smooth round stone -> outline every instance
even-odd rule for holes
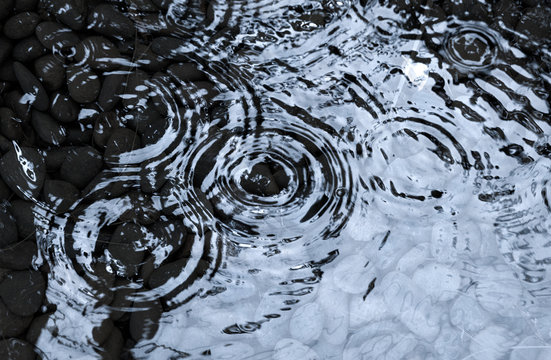
[[[412,280],[416,284],[435,300],[442,301],[447,301],[453,299],[458,295],[461,284],[461,277],[458,270],[448,266],[436,263],[427,263],[417,269],[413,275]]]
[[[75,48],[80,41],[79,37],[68,28],[56,22],[46,21],[37,25],[35,33],[38,39],[44,47],[56,54],[60,55],[62,57],[72,57],[75,53]]]
[[[133,150],[141,147],[140,139],[137,134],[133,131],[129,129],[124,128],[120,128],[113,131],[113,132],[106,145],[106,148],[104,154],[104,158],[106,163],[112,165],[116,165],[119,163],[120,155],[124,153],[129,152]]]
[[[17,228],[20,238],[25,239],[34,239],[36,231],[36,226],[34,222],[35,217],[34,214],[34,203],[30,201],[26,201],[17,199],[11,201],[12,206],[11,211],[16,221]]]
[[[37,59],[34,63],[34,67],[35,73],[40,81],[43,83],[45,88],[49,90],[57,90],[64,84],[65,76],[64,64],[57,58],[53,55],[49,54],[41,57]]]
[[[492,325],[482,330],[472,338],[469,349],[473,360],[496,360],[503,359],[504,357],[517,342],[517,340],[512,333],[503,327]]]
[[[32,270],[24,270],[22,271],[14,271],[6,275],[0,283],[0,297],[2,300],[12,312],[20,316],[28,316],[32,315],[38,311],[44,299],[46,284],[40,272]]]
[[[320,360],[321,358],[314,350],[300,342],[294,339],[287,338],[278,341],[275,346],[272,358],[274,360],[299,359],[304,360]]]
[[[137,273],[137,268],[144,258],[145,250],[145,229],[138,225],[131,223],[125,223],[118,226],[113,233],[108,248],[108,250],[111,255],[117,262],[117,268],[120,264],[122,267],[118,269],[118,273],[131,276]]]
[[[115,6],[108,4],[102,4],[95,7],[88,16],[88,26],[95,31],[101,34],[115,37],[130,38],[134,37],[135,28],[133,22],[121,12],[117,10]]]
[[[122,97],[122,102],[123,106],[127,109],[134,109],[140,104],[145,104],[150,90],[149,86],[145,84],[149,79],[149,75],[145,72],[140,70],[136,70],[128,75],[126,82],[125,92]]]
[[[17,148],[11,150],[0,159],[0,175],[6,184],[22,199],[36,198],[41,191],[46,174],[46,168],[43,156],[35,149],[26,147]]]
[[[12,193],[8,186],[6,185],[4,181],[0,178],[0,201],[3,200],[7,200],[10,196]],[[1,139],[0,142],[1,144]],[[1,145],[0,148],[1,150]],[[0,136],[1,138],[1,134]]]
[[[33,34],[37,25],[40,21],[40,17],[37,13],[31,12],[22,12],[11,17],[5,22],[4,27],[4,33],[8,38],[16,40],[25,38]]]
[[[170,247],[170,253],[174,253],[177,252],[186,240],[188,235],[186,229],[182,223],[176,220],[161,220],[163,221],[158,221],[153,224],[150,229],[151,233],[159,240],[157,246],[166,247]]]
[[[143,225],[150,225],[156,222],[160,215],[159,210],[155,208],[155,205],[152,200],[150,195],[141,193],[138,191],[133,191],[128,194],[131,204],[131,208],[123,213],[119,218],[122,222],[136,222]]]
[[[11,109],[3,107],[4,108],[0,108],[0,133],[8,139],[11,140],[20,140],[24,136],[21,121],[17,119],[15,113]]]
[[[93,135],[94,143],[100,147],[105,148],[106,145],[114,130],[122,127],[122,125],[119,121],[117,114],[112,111],[107,112],[102,112],[96,119],[94,126],[94,133]]]
[[[107,359],[113,359],[111,360],[121,359],[120,355],[122,351],[124,344],[124,338],[120,330],[116,327],[114,327],[111,333],[107,339],[102,345],[105,351],[105,355]]]
[[[126,77],[125,75],[121,74],[110,74],[105,76],[103,82],[102,87],[100,93],[98,97],[98,104],[103,111],[109,111],[113,109],[121,99],[120,96],[123,92],[123,83]]]
[[[171,37],[166,37],[164,36],[155,38],[151,43],[151,50],[155,53],[161,56],[169,59],[180,60],[186,60],[181,51],[183,47],[185,50],[187,44],[185,40],[177,38]]]
[[[166,183],[169,171],[168,167],[171,160],[165,156],[167,155],[163,153],[155,158],[153,158],[144,162],[139,166],[141,167],[140,174],[140,189],[144,192],[148,193],[152,193],[158,191]]]
[[[317,303],[308,303],[296,309],[290,321],[289,326],[291,336],[295,339],[305,344],[309,344],[317,340],[320,336],[322,332],[324,323],[324,315],[322,309]]]
[[[60,168],[60,174],[62,179],[71,183],[80,189],[84,188],[101,170],[103,163],[101,155],[97,150],[90,146],[84,146],[82,147],[75,147],[68,151],[67,155]]]
[[[30,11],[35,9],[37,5],[38,1],[39,0],[15,0],[15,2],[14,7],[17,12]]]
[[[333,279],[335,286],[348,293],[354,294],[365,293],[370,283],[377,277],[377,273],[373,265],[371,265],[367,257],[360,255],[350,255],[340,260],[333,273]]]
[[[80,110],[79,106],[72,100],[70,96],[57,92],[52,95],[52,102],[50,108],[50,114],[57,120],[63,123],[69,123],[77,120]]]
[[[131,337],[136,341],[151,339],[154,337],[159,327],[159,321],[162,315],[163,311],[161,303],[157,300],[145,302],[134,305],[134,310],[130,316],[129,328]]]
[[[3,234],[0,238],[0,249],[5,248],[18,241],[18,233],[16,224],[16,220],[10,210],[9,203],[5,202],[0,203],[0,234]]]
[[[30,106],[26,103],[24,103],[23,98],[23,94],[17,90],[12,90],[5,95],[4,98],[6,105],[10,108],[15,112],[16,116],[24,122],[30,120],[31,115]],[[13,72],[13,68],[11,71]]]
[[[49,99],[48,95],[41,82],[22,64],[18,62],[14,62],[13,67],[14,72],[17,79],[21,87],[25,93],[29,94],[31,98],[30,102],[33,107],[40,111],[47,111],[49,104]]]
[[[11,54],[13,47],[11,41],[10,41],[6,38],[2,36],[0,36],[0,64],[2,64]]]
[[[26,316],[22,317],[11,312],[1,299],[0,302],[0,337],[7,338],[21,335],[29,325],[32,320],[32,316]]]
[[[105,342],[108,338],[112,332],[114,327],[113,321],[108,318],[103,320],[99,326],[97,326],[92,329],[92,336],[96,344],[101,344]]]
[[[0,358],[8,360],[35,360],[36,356],[33,346],[29,343],[23,340],[12,338],[8,339],[0,340]]]
[[[80,30],[84,28],[86,19],[85,16],[87,9],[87,1],[83,0],[43,0],[47,10],[51,13],[61,22],[65,24],[74,30]]]
[[[10,13],[13,8],[14,4],[14,0],[0,0],[0,19],[3,19],[9,16]]]
[[[33,258],[38,252],[36,242],[31,240],[19,242],[0,251],[0,267],[13,270],[21,270],[30,269],[32,266]]]
[[[120,67],[120,62],[122,59],[119,51],[112,42],[102,36],[90,36],[85,39],[76,46],[74,58],[78,65],[87,65],[96,70],[105,71],[111,71]]]
[[[49,114],[33,110],[32,115],[32,125],[40,139],[49,144],[57,146],[62,144],[65,140],[67,135],[65,128],[52,118]]]
[[[450,309],[449,314],[450,322],[459,329],[463,329],[471,333],[481,330],[486,326],[490,319],[489,315],[483,310],[472,296],[472,294],[465,294],[456,299]]]
[[[158,268],[153,271],[150,276],[148,281],[148,285],[151,289],[155,289],[165,284],[170,280],[179,276],[188,261],[185,257],[172,262],[166,263],[162,265]]]
[[[101,87],[101,83],[98,76],[90,69],[76,65],[70,65],[67,69],[66,73],[67,81],[67,88],[72,99],[79,103],[85,104],[93,102],[98,97]]]
[[[35,36],[31,36],[24,39],[17,42],[18,43],[14,46],[12,55],[14,59],[20,62],[26,63],[34,60],[45,54],[47,51],[38,40]]]
[[[204,73],[198,69],[196,64],[192,63],[178,63],[170,65],[167,69],[167,73],[175,78],[179,81],[193,82],[200,81],[208,80]]]
[[[75,186],[68,182],[59,180],[46,180],[44,184],[43,192],[45,201],[58,213],[63,213],[69,210],[70,207],[78,200],[80,196],[80,192]]]
[[[144,44],[138,44],[135,48],[135,62],[143,69],[150,72],[155,72],[160,71],[165,68],[168,63],[167,59],[153,52],[150,47]]]

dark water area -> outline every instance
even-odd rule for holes
[[[551,360],[551,220],[551,50],[551,2],[546,0],[301,0],[118,0],[0,0],[0,359],[322,359]]]

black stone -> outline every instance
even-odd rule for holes
[[[141,147],[139,136],[133,131],[129,129],[124,128],[120,128],[113,131],[111,136],[106,145],[104,156],[105,162],[109,165],[115,165],[119,164],[120,160],[120,155],[126,152],[128,152]]]
[[[4,181],[17,195],[23,199],[32,198],[36,198],[40,192],[42,188],[46,173],[46,168],[43,156],[35,149],[26,147],[17,147],[6,153],[0,160],[0,175]]]
[[[21,335],[29,325],[32,320],[32,316],[20,316],[14,313],[6,306],[2,300],[0,300],[0,337],[7,338]]]
[[[19,242],[8,247],[0,250],[0,267],[13,270],[21,270],[30,269],[32,266],[33,258],[38,252],[36,242],[33,240],[28,240],[26,241]]]
[[[32,315],[38,311],[43,302],[46,288],[46,284],[41,273],[33,270],[24,270],[22,271],[15,271],[8,273],[0,283],[0,297],[10,310],[15,314],[23,317]]]
[[[17,228],[19,235],[21,239],[29,240],[35,238],[36,228],[35,221],[34,208],[35,204],[30,201],[26,201],[17,199],[11,202],[11,211],[16,221]]]
[[[40,17],[37,13],[33,12],[23,12],[15,15],[11,17],[5,22],[4,27],[4,33],[8,38],[17,40],[22,39],[31,35],[34,33],[36,27],[40,21]]]
[[[65,140],[67,135],[65,128],[52,118],[49,114],[33,110],[32,115],[32,125],[40,139],[49,144],[57,146],[62,144]]]
[[[148,225],[152,224],[157,221],[160,215],[158,210],[155,205],[150,195],[142,193],[138,191],[132,191],[128,194],[131,204],[131,208],[123,213],[119,218],[122,222],[136,222],[143,225]]]
[[[11,41],[10,41],[6,38],[2,36],[0,36],[0,64],[2,64],[10,55],[12,51],[13,47]]]
[[[71,206],[78,201],[80,194],[79,190],[75,186],[68,182],[60,180],[46,180],[43,189],[44,200],[48,203],[55,212],[62,213],[68,211]]]
[[[43,84],[45,88],[51,91],[59,89],[64,84],[65,76],[64,64],[56,57],[54,55],[48,54],[37,59],[34,63],[35,74],[36,74],[38,78]]]
[[[154,39],[151,44],[151,48],[153,52],[163,57],[167,58],[181,61],[185,61],[186,57],[182,53],[180,49],[186,46],[186,41],[182,39],[171,37],[158,37]]]
[[[5,18],[9,16],[14,5],[14,1],[12,0],[0,0],[0,20]]]
[[[0,340],[0,359],[13,360],[35,360],[36,356],[33,346],[29,343],[23,340],[14,338]]]
[[[74,122],[78,117],[80,110],[79,106],[72,100],[70,96],[59,92],[57,92],[52,95],[52,102],[50,108],[50,114],[57,120],[63,123],[67,123]]]
[[[18,238],[18,233],[17,229],[16,220],[12,213],[11,214],[9,203],[5,202],[0,203],[0,249],[3,249],[17,242]]]
[[[72,99],[79,103],[89,103],[95,101],[101,89],[101,83],[97,75],[89,68],[76,65],[70,65],[67,69],[67,85],[69,93]]]
[[[43,0],[47,10],[55,16],[60,21],[74,30],[80,30],[84,28],[86,23],[87,1],[83,0]]]
[[[119,68],[122,60],[120,52],[111,41],[102,36],[90,36],[85,39],[76,46],[74,58],[78,63],[78,65],[83,65],[85,64],[96,70],[107,71],[111,71]]]
[[[31,102],[32,106],[41,111],[47,111],[49,104],[49,99],[48,95],[41,82],[22,64],[18,62],[14,62],[13,67],[14,72],[17,79],[21,87],[25,93],[29,94],[35,98]]]
[[[15,2],[14,7],[17,12],[30,11],[36,9],[37,4],[39,0],[15,0]]]
[[[101,34],[115,37],[130,38],[134,37],[135,30],[134,23],[127,17],[124,14],[117,10],[115,6],[108,4],[101,4],[94,8],[89,15],[87,20],[90,28]]]
[[[103,111],[109,111],[113,109],[117,104],[121,100],[119,96],[123,91],[123,82],[125,78],[125,75],[119,74],[110,74],[105,76],[100,93],[98,97],[98,103]]]
[[[144,44],[138,44],[135,48],[135,62],[143,69],[150,72],[156,72],[161,70],[166,67],[168,63],[167,59],[159,55],[154,53],[149,47]]]
[[[75,48],[80,41],[79,37],[68,28],[58,23],[50,21],[45,21],[38,24],[35,31],[37,37],[44,47],[58,56],[72,58],[76,52]]]
[[[101,113],[96,119],[94,126],[94,131],[93,138],[95,144],[104,149],[114,130],[122,127],[117,115],[114,111],[110,111]]]
[[[129,325],[130,333],[131,337],[136,341],[153,338],[157,331],[159,326],[159,322],[163,311],[161,303],[157,300],[134,304],[134,311],[131,313]]]
[[[0,133],[8,139],[11,140],[21,140],[23,137],[23,130],[21,122],[16,116],[12,110],[8,108],[0,108]]]
[[[132,276],[136,274],[139,266],[144,257],[145,251],[143,248],[145,241],[146,229],[133,223],[125,223],[118,226],[113,233],[107,250],[116,261],[115,267],[117,268],[117,273],[124,276]]]
[[[18,41],[13,50],[12,56],[16,60],[24,63],[32,61],[45,54],[47,51],[38,40],[35,36],[31,36],[22,40]]]
[[[280,190],[268,166],[262,163],[257,163],[247,172],[242,177],[240,183],[244,190],[251,194],[259,196],[269,196],[278,194]]]
[[[198,81],[208,80],[204,73],[198,69],[196,64],[190,63],[179,63],[170,65],[167,69],[167,73],[171,75],[179,81],[195,82]]]
[[[103,163],[101,154],[97,150],[90,146],[84,146],[82,147],[76,147],[68,151],[68,153],[60,169],[60,174],[63,179],[71,183],[80,189],[84,188],[100,171]]]

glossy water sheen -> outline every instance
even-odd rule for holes
[[[535,35],[513,21],[495,4],[478,3],[471,13],[452,2],[430,2],[426,6],[351,0],[261,1],[234,0],[211,2],[208,22],[194,1],[172,3],[168,11],[172,34],[186,41],[172,53],[197,64],[215,85],[215,108],[206,109],[207,91],[167,76],[151,77],[134,103],[120,110],[122,119],[154,98],[168,120],[162,135],[147,146],[118,157],[96,189],[123,182],[134,188],[159,173],[169,181],[151,197],[154,206],[189,230],[182,259],[167,258],[172,245],[145,234],[137,247],[151,254],[132,269],[119,264],[102,242],[102,233],[117,226],[122,215],[136,206],[129,195],[85,197],[72,213],[54,215],[45,208],[37,212],[43,259],[51,267],[46,299],[57,306],[36,345],[49,358],[98,358],[93,336],[113,311],[154,312],[160,298],[164,309],[157,325],[141,341],[126,343],[126,352],[139,359],[197,358],[230,359],[551,359],[550,274],[550,196],[549,92],[551,88],[549,34]],[[171,276],[143,283],[143,261],[152,269],[164,265]],[[123,307],[112,304],[113,289],[127,297]],[[279,181],[252,172],[254,167],[278,174]],[[133,20],[147,30],[148,22],[132,12]]]

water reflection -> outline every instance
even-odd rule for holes
[[[378,1],[151,1],[116,3],[44,2],[41,14],[27,15],[18,3],[1,14],[8,49],[16,39],[31,37],[44,48],[36,59],[0,53],[0,66],[9,61],[15,75],[0,71],[3,108],[0,112],[0,224],[4,234],[0,242],[0,309],[0,354],[17,351],[27,357],[58,358],[225,358],[463,359],[548,358],[548,315],[549,141],[545,135],[549,130],[549,6],[530,2]],[[12,23],[24,24],[20,34]]]

